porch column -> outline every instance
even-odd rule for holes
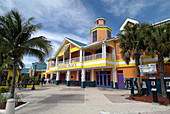
[[[79,81],[79,70],[77,70],[77,74],[76,81]]]
[[[82,62],[82,49],[80,49],[80,62]]]
[[[70,86],[70,71],[68,70],[66,74],[66,86]]]
[[[59,72],[57,72],[56,75],[56,85],[59,85]]]
[[[50,75],[50,79],[52,79],[53,73],[51,71]]]
[[[85,88],[85,69],[82,69],[81,76],[81,88]]]
[[[82,61],[84,61],[85,54],[85,50],[83,50],[83,54]]]
[[[59,65],[58,64],[58,57],[56,57],[56,65],[55,66]]]
[[[114,89],[118,89],[117,77],[116,70],[115,68],[112,68],[113,76],[113,87]]]
[[[63,64],[65,64],[65,55],[63,55]]]
[[[106,44],[104,44],[106,43],[102,44],[102,58],[106,58]]]
[[[71,63],[71,53],[70,51],[69,58],[69,63]]]
[[[90,70],[92,71],[91,75],[92,73],[92,81],[94,81],[94,69]]]

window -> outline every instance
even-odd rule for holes
[[[107,30],[108,39],[109,38],[111,38],[111,34],[110,31]]]
[[[97,30],[93,32],[93,42],[96,42],[97,40]]]
[[[123,73],[123,70],[118,70],[117,73]]]
[[[86,81],[90,81],[90,72],[86,72]]]
[[[71,79],[75,78],[73,77],[75,76],[71,76]]]
[[[97,24],[99,24],[99,21],[97,19]]]

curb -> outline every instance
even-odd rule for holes
[[[29,104],[30,104],[30,102],[26,102],[26,103],[19,106],[15,108],[15,112],[16,111],[24,107]],[[0,109],[0,114],[4,114],[5,113],[5,109]]]

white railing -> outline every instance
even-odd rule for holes
[[[97,53],[99,54],[88,55],[90,56],[85,56],[83,59],[83,61],[86,61],[98,59],[102,58],[102,53]],[[66,64],[70,63],[79,62],[80,61],[80,57],[75,57],[74,59],[73,57],[69,63],[69,59],[65,60],[64,59],[64,63],[63,61],[58,61],[58,65]],[[110,53],[106,53],[106,58],[113,59]]]
[[[80,57],[76,57],[71,59],[71,63],[78,62],[80,61]]]
[[[112,57],[110,53],[106,53],[106,58],[112,59]]]
[[[83,59],[83,61],[86,61],[98,59],[102,58],[102,53],[98,53],[100,54],[95,54],[87,56],[86,55]]]

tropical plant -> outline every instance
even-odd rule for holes
[[[41,61],[44,60],[45,56],[49,54],[52,48],[51,42],[46,39],[45,37],[41,36],[33,38],[31,38],[31,34],[35,33],[41,26],[41,24],[34,24],[30,23],[32,22],[34,18],[33,17],[29,18],[26,22],[22,17],[18,11],[12,10],[9,12],[4,16],[0,16],[0,35],[1,40],[5,45],[6,49],[8,50],[6,54],[7,54],[9,59],[10,57],[12,61],[13,73],[12,84],[10,93],[9,98],[14,98],[15,84],[15,79],[17,72],[17,65],[20,58],[22,61],[23,55],[31,55],[36,57],[40,59]]]
[[[127,64],[129,65],[129,63],[131,59],[135,59],[135,64],[137,72],[138,91],[138,95],[141,95],[141,91],[140,78],[140,71],[138,66],[140,65],[140,58],[143,53],[143,52],[145,49],[144,38],[142,34],[141,33],[142,30],[147,26],[148,26],[148,24],[144,24],[138,25],[140,24],[136,24],[132,26],[126,26],[124,30],[125,31],[124,34],[119,34],[118,36],[118,40],[120,45],[118,46],[120,47],[122,51],[121,50],[121,55],[123,59],[126,63]]]
[[[170,53],[170,26],[166,25],[162,25],[157,27],[150,25],[146,31],[144,33],[146,39],[145,40],[146,45],[148,45],[146,49],[146,54],[148,54],[152,56],[153,58],[156,55],[158,55],[158,65],[159,71],[161,82],[161,86],[162,94],[163,98],[167,98],[166,91],[165,93],[164,81],[163,76],[164,78],[164,59],[165,57],[169,57]]]

